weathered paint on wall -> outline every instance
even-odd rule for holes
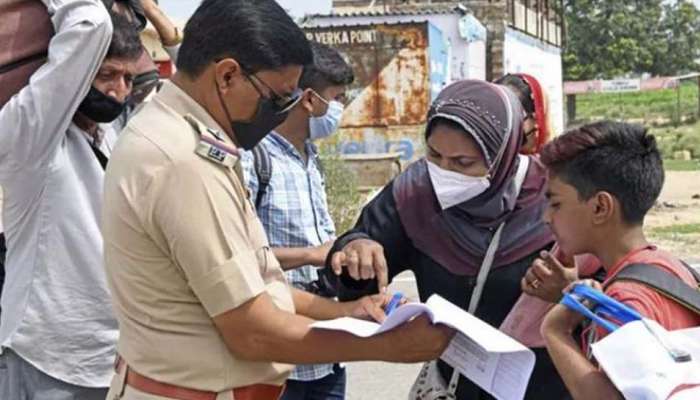
[[[356,78],[348,93],[349,101],[341,123],[342,129],[337,140],[341,152],[345,154],[392,152],[401,152],[403,161],[410,161],[422,155],[424,123],[433,97],[444,85],[447,74],[447,54],[440,30],[426,22],[416,23],[357,25],[305,29],[308,38],[337,48],[346,56],[353,67]],[[431,40],[437,44],[431,52]]]

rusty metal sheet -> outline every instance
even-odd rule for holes
[[[346,128],[364,128],[414,125],[424,123],[430,103],[430,63],[428,47],[428,23],[381,24],[349,26],[337,26],[325,28],[306,28],[307,38],[335,47],[346,55],[354,69],[356,80],[349,90],[349,103],[342,121],[342,126]]]

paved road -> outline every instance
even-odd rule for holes
[[[348,363],[348,381],[347,400],[406,400],[410,388],[420,369],[421,364],[392,364],[377,362]],[[391,291],[400,291],[411,299],[417,299],[418,295],[412,273],[398,275],[390,287]]]

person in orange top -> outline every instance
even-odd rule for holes
[[[530,155],[539,153],[542,148],[549,140],[551,136],[551,126],[549,114],[549,109],[548,98],[539,81],[534,77],[528,74],[520,73],[515,74],[508,74],[498,79],[494,83],[504,86],[511,90],[518,98],[526,113],[522,126],[523,141],[521,146],[520,153]]]
[[[624,303],[670,330],[700,326],[700,316],[641,284],[629,282],[609,282],[626,266],[636,263],[649,264],[677,277],[689,285],[697,285],[690,271],[675,257],[648,242],[643,231],[644,218],[660,194],[664,180],[663,164],[655,139],[641,126],[612,122],[599,122],[573,130],[545,145],[541,152],[541,160],[548,169],[549,179],[547,194],[550,203],[544,217],[552,230],[563,253],[573,255],[590,254],[587,262],[600,263],[607,274],[602,284],[591,280],[585,282],[604,291],[609,296]],[[546,316],[541,328],[548,350],[557,369],[574,399],[617,399],[622,397],[607,376],[585,355],[589,342],[581,349],[572,334],[583,321],[583,317],[561,305],[556,305]],[[552,264],[552,269],[561,267],[554,257],[546,257],[546,261]],[[533,286],[538,286],[537,282],[528,282]]]

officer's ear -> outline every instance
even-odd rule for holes
[[[226,58],[215,63],[214,74],[215,72],[215,79],[218,87],[223,94],[230,90],[238,84],[239,84],[240,79],[244,78],[244,71],[238,62],[232,58]]]

